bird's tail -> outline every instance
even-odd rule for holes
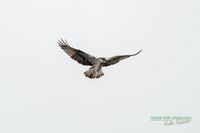
[[[104,74],[101,69],[99,71],[92,67],[90,69],[85,72],[84,73],[85,76],[89,78],[99,78],[104,75]]]

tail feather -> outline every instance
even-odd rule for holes
[[[93,68],[91,68],[85,72],[84,73],[85,76],[89,78],[99,78],[105,74],[100,70],[98,71]]]

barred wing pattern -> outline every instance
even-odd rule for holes
[[[61,48],[62,49],[73,59],[79,63],[83,65],[87,65],[92,66],[94,64],[94,60],[96,60],[96,57],[95,57],[84,52],[80,50],[74,48],[68,45],[68,42],[66,40],[60,39],[62,40],[58,40],[58,43]]]
[[[132,56],[134,56],[140,53],[142,50],[140,50],[140,51],[134,54],[130,55],[121,55],[112,57],[107,59],[105,63],[102,63],[102,66],[108,66],[113,65],[124,59],[128,58]]]

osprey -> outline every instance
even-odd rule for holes
[[[112,65],[117,63],[122,60],[132,56],[134,56],[140,53],[142,50],[134,54],[130,55],[121,55],[108,58],[101,57],[97,58],[98,57],[93,56],[82,51],[74,48],[70,46],[66,40],[60,39],[62,40],[58,40],[58,42],[57,42],[61,48],[62,49],[73,59],[79,63],[83,65],[90,66],[92,66],[85,72],[84,73],[85,76],[89,78],[98,78],[104,75],[104,73],[102,71],[102,67],[104,67]]]

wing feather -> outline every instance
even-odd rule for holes
[[[108,66],[113,65],[124,59],[128,58],[132,56],[134,56],[140,53],[142,50],[140,50],[140,51],[134,54],[130,55],[121,55],[108,58],[105,63],[102,63],[103,66]]]
[[[93,63],[96,58],[97,57],[95,57],[84,52],[80,50],[74,48],[68,45],[68,42],[66,40],[60,39],[62,40],[58,40],[58,43],[61,48],[62,49],[73,59],[79,63],[83,65],[91,65],[89,66],[93,65]]]

